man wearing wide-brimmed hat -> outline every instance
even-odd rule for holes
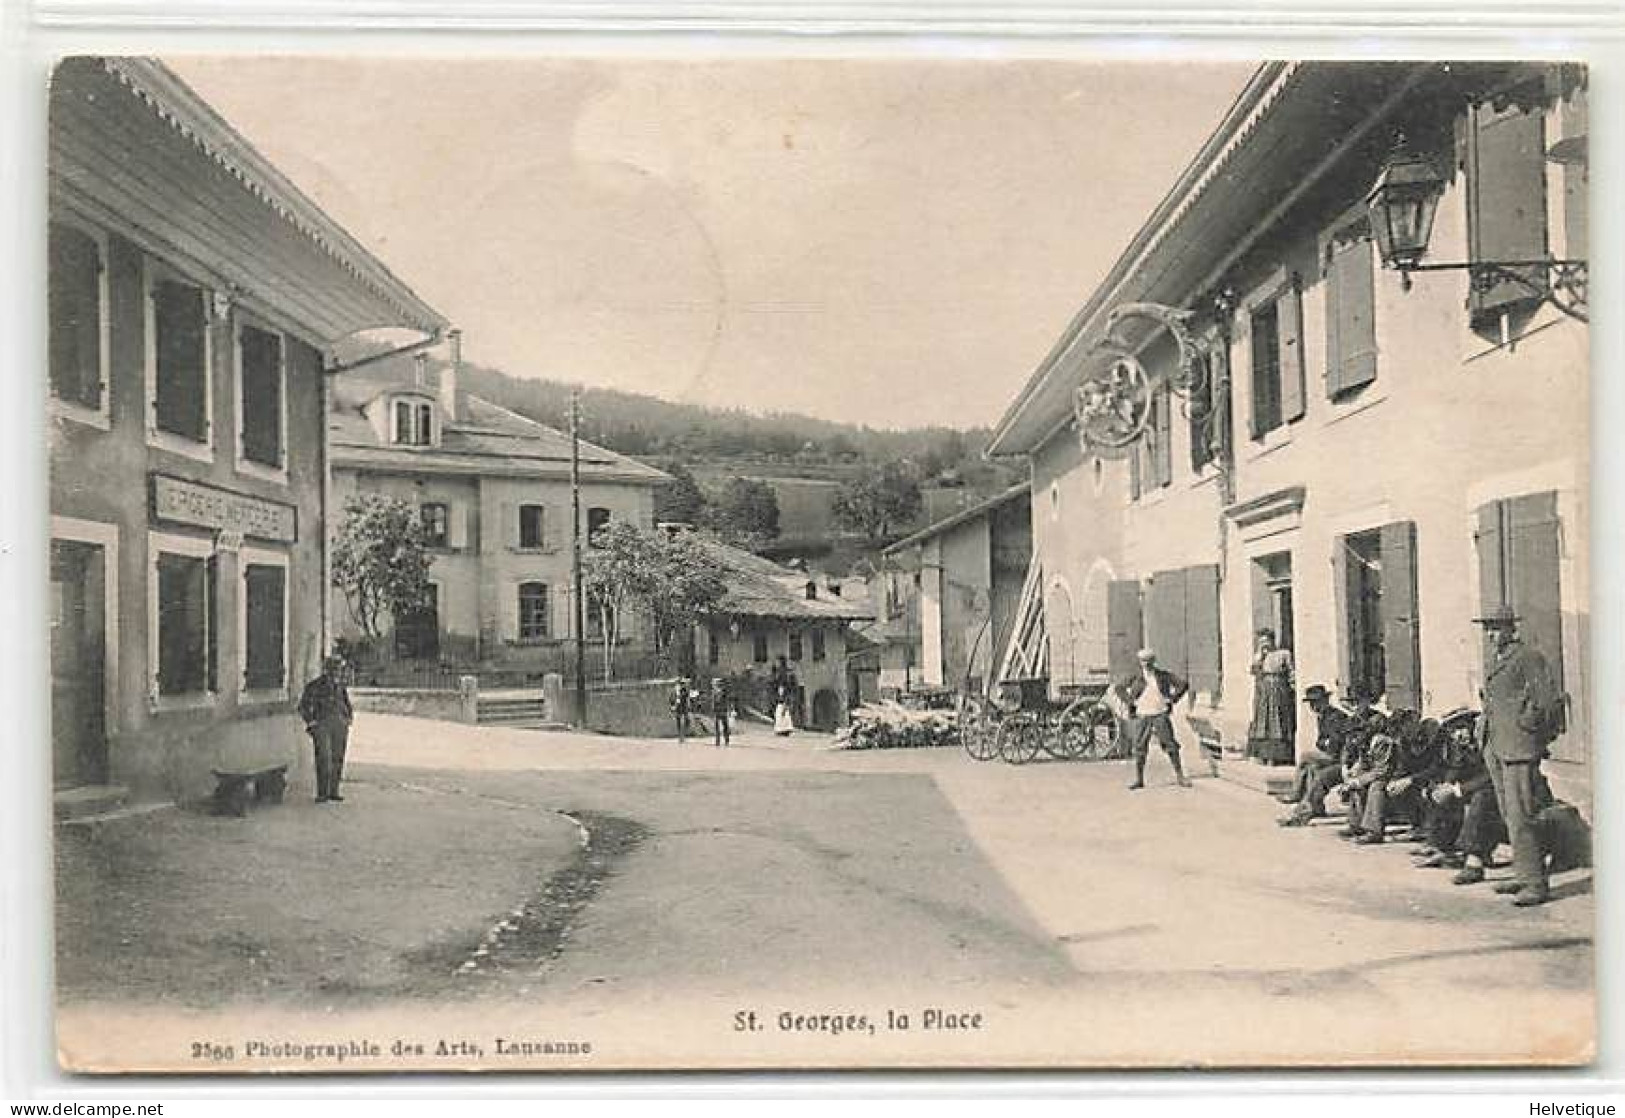
[[[1318,724],[1315,748],[1299,764],[1292,793],[1283,802],[1295,805],[1294,810],[1277,821],[1283,826],[1304,826],[1314,818],[1325,816],[1325,797],[1341,781],[1344,743],[1351,717],[1332,701],[1331,693],[1324,685],[1315,684],[1305,689],[1302,700],[1317,718]]]
[[[1514,904],[1524,907],[1542,904],[1548,899],[1548,885],[1536,817],[1550,801],[1550,791],[1539,767],[1562,724],[1561,699],[1544,655],[1517,638],[1518,618],[1510,605],[1500,605],[1474,620],[1487,631],[1495,650],[1482,687],[1483,715],[1479,727],[1483,753],[1513,850],[1514,880],[1496,884],[1496,892],[1514,894]]]

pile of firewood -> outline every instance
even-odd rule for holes
[[[851,713],[851,723],[837,732],[836,739],[845,749],[876,749],[958,745],[957,713],[950,709],[911,709],[893,701],[861,705]]]

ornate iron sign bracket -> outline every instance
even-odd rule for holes
[[[1190,328],[1195,311],[1147,302],[1119,304],[1107,317],[1105,339],[1094,353],[1113,358],[1104,370],[1083,381],[1074,391],[1074,413],[1079,436],[1087,453],[1111,457],[1120,456],[1143,435],[1152,416],[1154,395],[1161,380],[1176,395],[1188,398],[1206,387],[1200,345],[1193,339]],[[1124,320],[1144,317],[1166,329],[1175,341],[1179,352],[1173,369],[1163,377],[1153,377],[1139,360],[1131,343],[1119,332]]]

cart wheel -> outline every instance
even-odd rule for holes
[[[1062,759],[1073,760],[1082,760],[1090,757],[1095,744],[1094,729],[1087,713],[1079,713],[1068,716],[1056,725],[1049,748],[1052,754]]]
[[[974,699],[966,698],[961,701],[958,722],[958,731],[967,753],[975,760],[984,761],[993,759],[999,753],[995,727],[982,703]]]
[[[1042,725],[1028,718],[1010,718],[999,727],[998,740],[998,752],[1006,762],[1019,765],[1031,762],[1042,747],[1044,730]]]
[[[1114,759],[1124,756],[1122,727],[1117,717],[1106,704],[1100,703],[1091,708],[1087,713],[1088,727],[1088,746],[1086,756],[1096,760]]]

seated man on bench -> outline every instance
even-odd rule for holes
[[[1304,826],[1314,818],[1326,816],[1325,797],[1342,780],[1342,756],[1350,725],[1350,715],[1332,702],[1330,693],[1324,685],[1316,684],[1306,689],[1302,700],[1317,717],[1318,725],[1315,749],[1298,765],[1293,792],[1282,801],[1295,806],[1294,810],[1278,820],[1281,826]]]
[[[1418,868],[1459,868],[1453,882],[1464,886],[1484,880],[1486,862],[1506,833],[1488,770],[1476,732],[1478,712],[1462,708],[1447,714],[1440,722],[1444,738],[1442,767],[1428,794],[1427,813],[1428,845],[1418,852]]]
[[[1338,835],[1366,846],[1382,842],[1381,819],[1381,795],[1378,796],[1378,812],[1372,813],[1372,790],[1380,783],[1385,786],[1393,771],[1398,743],[1392,732],[1389,719],[1373,712],[1359,733],[1352,735],[1344,754],[1343,781],[1333,789],[1346,807],[1348,821]],[[1376,821],[1375,831],[1370,829],[1373,816]]]

